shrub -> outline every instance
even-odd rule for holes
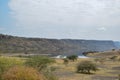
[[[37,71],[36,69],[28,67],[22,66],[14,66],[16,67],[12,67],[2,75],[2,79],[5,80],[45,80],[44,76]]]
[[[78,56],[76,55],[70,55],[72,56],[67,56],[68,59],[73,61],[77,60]]]
[[[30,66],[35,68],[39,70],[40,71],[45,68],[47,67],[47,65],[54,62],[54,60],[50,58],[43,56],[34,56],[30,58],[24,63],[28,66]]]
[[[90,71],[94,71],[98,70],[95,64],[90,61],[83,61],[79,63],[77,67],[77,72],[90,74]]]

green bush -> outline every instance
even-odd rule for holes
[[[45,68],[47,67],[47,65],[54,62],[54,60],[48,57],[42,56],[33,56],[33,57],[26,59],[28,60],[24,63],[28,66],[30,66],[35,68],[39,70],[40,71]]]
[[[96,65],[90,61],[83,61],[79,63],[77,67],[77,72],[90,74],[91,72],[89,71],[94,71],[98,70]]]

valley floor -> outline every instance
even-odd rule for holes
[[[58,62],[53,65],[51,65],[57,68],[55,72],[54,72],[57,77],[58,75],[59,79],[60,80],[118,80],[118,76],[120,73],[120,61],[113,61],[107,60],[103,62],[105,63],[102,63],[96,62],[97,66],[98,66],[99,70],[95,72],[92,72],[92,74],[86,74],[76,73],[76,67],[78,63],[84,60],[88,60],[93,61],[95,60],[91,58],[86,58],[84,59],[80,59],[75,62],[69,62],[69,64],[65,65],[64,63],[63,65],[63,60],[61,59],[56,59],[56,62]]]

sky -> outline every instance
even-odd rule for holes
[[[32,37],[47,38],[66,39],[75,39],[104,40],[109,40],[120,41],[119,32],[120,34],[120,0],[0,0],[0,33],[5,34],[18,36],[27,37]]]

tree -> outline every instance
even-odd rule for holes
[[[90,61],[83,61],[79,63],[77,67],[77,72],[90,74],[91,72],[89,71],[94,71],[98,70],[95,64]]]
[[[30,66],[35,68],[39,70],[40,71],[45,68],[47,67],[47,65],[54,62],[54,60],[48,57],[42,56],[34,56],[30,58],[24,63],[28,66]]]
[[[68,59],[73,61],[77,60],[78,56],[76,55],[69,55],[71,56],[67,56]]]

